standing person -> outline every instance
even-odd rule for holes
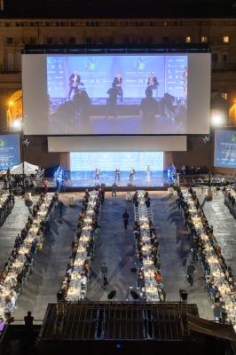
[[[117,168],[115,171],[115,179],[116,181],[120,181],[120,169]]]
[[[95,170],[95,182],[96,184],[99,180],[100,174],[100,170],[101,169],[97,168]]]
[[[125,230],[127,230],[129,219],[129,215],[127,211],[126,209],[122,216],[123,218],[124,226]]]
[[[136,172],[134,168],[132,166],[129,177],[130,182],[133,181],[134,177]]]
[[[60,191],[61,185],[61,180],[58,176],[56,179],[56,186],[58,193]]]
[[[150,72],[149,75],[147,83],[147,89],[145,90],[151,89],[153,92],[153,90],[157,90],[159,86],[159,81],[158,83],[157,77],[154,76],[154,72]]]
[[[115,77],[113,81],[113,85],[116,89],[118,94],[120,96],[120,100],[122,103],[123,99],[123,95],[122,82],[122,77],[120,73],[118,72]]]
[[[115,182],[114,182],[112,186],[112,197],[116,197],[117,190],[117,186]]]
[[[46,178],[43,182],[43,186],[44,192],[46,195],[48,191],[48,181]]]
[[[108,268],[105,262],[103,262],[101,269],[103,284],[105,287],[108,283],[107,277],[108,273]]]
[[[194,275],[195,267],[193,263],[191,262],[188,267],[187,270],[187,275],[188,281],[191,286],[193,286],[194,280]]]
[[[28,327],[32,327],[33,325],[34,318],[31,313],[31,311],[28,311],[26,316],[24,316],[24,321],[26,326]]]
[[[60,188],[60,192],[64,193],[65,191],[65,181],[66,180],[62,179]]]
[[[60,219],[61,217],[62,219],[63,213],[65,206],[62,200],[59,200],[58,205]]]
[[[77,93],[78,89],[78,86],[81,85],[81,78],[78,71],[74,71],[70,76],[69,81],[69,89],[68,98],[70,99],[72,93],[74,90],[74,94]]]
[[[150,167],[148,164],[146,172],[148,182],[149,180],[150,182]]]

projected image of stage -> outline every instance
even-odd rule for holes
[[[92,54],[50,54],[23,54],[22,61],[25,123],[25,133],[29,135],[36,134],[75,135],[97,135],[102,134],[115,135],[167,134],[171,135],[182,134],[208,134],[208,123],[207,119],[210,107],[210,52],[190,53],[188,51],[180,53],[176,52],[148,53],[142,54],[125,52],[121,54],[96,51]],[[32,81],[32,73],[38,77]],[[38,87],[34,85],[36,79]]]
[[[186,55],[173,57],[167,56],[147,56],[143,57],[130,55],[122,56],[108,55],[95,57],[89,56],[47,56],[47,84],[50,103],[49,131],[53,126],[55,134],[72,129],[84,133],[105,134],[115,133],[119,134],[146,133],[167,133],[166,129],[171,130],[171,123],[175,124],[172,133],[186,133],[187,105],[187,87],[188,59]],[[66,112],[67,120],[62,119]],[[107,119],[114,118],[111,123]]]

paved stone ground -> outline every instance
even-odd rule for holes
[[[132,202],[126,201],[126,192],[119,192],[116,198],[111,197],[111,192],[106,192],[105,201],[102,208],[99,222],[101,229],[95,244],[95,255],[92,265],[92,278],[89,284],[87,298],[92,301],[105,301],[109,292],[114,289],[116,293],[115,301],[125,301],[129,287],[135,285],[136,275],[132,270],[134,266],[134,242],[132,230],[134,219]],[[71,251],[71,243],[75,235],[75,230],[77,223],[77,219],[84,193],[77,192],[60,194],[66,207],[61,219],[58,209],[54,210],[51,217],[51,233],[46,236],[43,248],[37,255],[34,265],[33,272],[28,278],[18,302],[14,315],[16,324],[23,324],[23,317],[30,309],[35,317],[35,324],[42,322],[48,303],[56,303],[56,294],[64,276]],[[179,288],[185,288],[189,294],[188,303],[197,303],[200,316],[207,319],[213,319],[213,314],[209,298],[204,289],[204,280],[202,267],[198,261],[196,265],[195,281],[193,287],[189,286],[186,277],[186,268],[184,260],[191,256],[190,243],[180,212],[177,207],[175,201],[176,197],[170,198],[167,191],[151,191],[150,194],[152,206],[154,223],[156,227],[160,244],[161,268],[168,301],[179,301]],[[236,262],[234,258],[235,246],[235,231],[236,221],[229,212],[223,201],[223,195],[220,191],[213,194],[213,200],[204,204],[204,210],[209,222],[214,228],[214,233],[221,246],[223,255],[228,265],[232,266],[233,274],[236,275]],[[12,212],[0,229],[0,264],[2,268],[12,249],[17,232],[21,230],[25,224],[29,211],[21,197],[16,196],[16,202]],[[107,263],[109,270],[109,284],[105,289],[102,287],[100,270],[103,260]],[[126,207],[130,215],[129,227],[126,232],[123,227],[122,215]],[[205,195],[204,191],[197,189],[200,202],[203,202]],[[75,204],[70,206],[71,197],[73,197]],[[35,202],[39,196],[33,196]]]

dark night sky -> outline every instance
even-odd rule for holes
[[[83,0],[21,0],[4,0],[4,11],[0,11],[0,17],[24,18],[37,17],[55,18],[66,17],[80,18],[87,17],[112,18],[145,17],[150,18],[173,17],[235,17],[236,13],[236,7],[233,6],[234,0]]]

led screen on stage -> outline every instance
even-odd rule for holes
[[[214,156],[214,166],[216,167],[229,168],[236,168],[236,130],[222,129],[224,130],[215,130]]]
[[[148,164],[151,170],[161,172],[163,171],[163,159],[164,157],[163,152],[71,152],[70,155],[70,168],[71,172],[88,171],[94,171],[97,167],[102,171],[110,172],[114,172],[116,169],[120,169],[120,171],[130,171],[132,167],[137,171],[146,171]]]
[[[24,128],[26,135],[46,134],[55,135],[86,135],[115,134],[119,135],[162,134],[174,135],[179,134],[205,134],[209,133],[211,60],[210,53],[182,53],[180,54],[147,54],[143,55],[127,54],[72,55],[66,54],[23,54],[22,59],[23,102],[25,123]]]
[[[19,135],[15,134],[10,134],[8,135],[0,135],[0,170],[6,170],[14,166],[20,164],[20,140]]]

